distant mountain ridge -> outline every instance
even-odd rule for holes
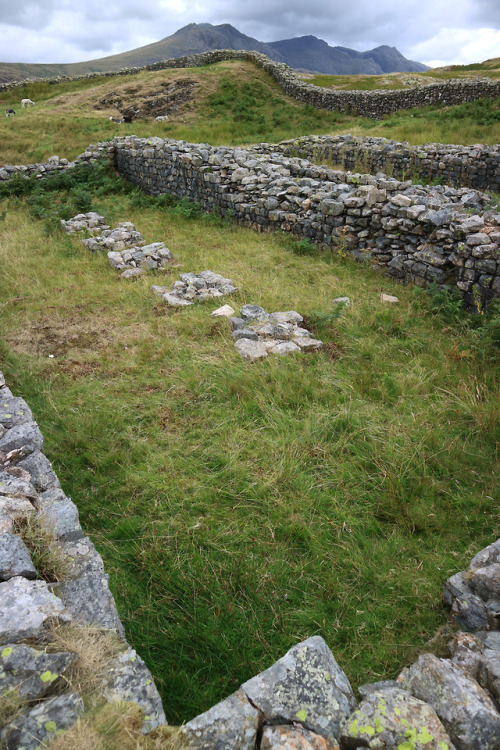
[[[274,60],[305,71],[327,74],[348,75],[354,74],[377,75],[393,72],[421,72],[428,69],[426,65],[406,59],[395,47],[383,45],[368,51],[362,52],[339,46],[331,47],[324,41],[312,36],[307,36],[267,43],[248,37],[229,24],[214,25],[206,23],[199,24],[191,23],[160,41],[123,53],[81,63],[47,64],[0,63],[0,82],[33,77],[51,77],[61,75],[83,75],[88,73],[116,71],[123,68],[144,66],[161,60],[220,49],[255,51],[266,55]]]

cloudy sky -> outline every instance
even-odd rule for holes
[[[246,2],[238,0],[31,0],[0,0],[0,61],[44,63],[84,61],[122,52],[162,39],[189,23],[230,23],[243,33],[266,42],[312,34],[332,44],[365,51],[381,44],[396,46],[406,57],[434,66],[453,63],[464,64],[500,56],[500,0],[320,0],[253,0]]]

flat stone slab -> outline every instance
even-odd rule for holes
[[[0,648],[0,695],[16,688],[22,698],[29,700],[39,699],[47,695],[53,688],[55,683],[64,672],[77,659],[77,654],[68,652],[48,653],[32,648],[28,645],[11,643]]]
[[[36,449],[43,450],[43,437],[36,422],[28,422],[24,424],[15,426],[8,430],[0,439],[0,451],[7,453],[15,449],[26,448],[29,453]]]
[[[5,727],[0,734],[0,738],[5,744],[7,750],[36,750],[47,745],[58,731],[70,728],[75,722],[84,708],[82,698],[74,693],[52,698],[36,706]]]
[[[151,674],[145,663],[137,654],[134,649],[129,648],[115,659],[114,664],[110,667],[108,680],[104,695],[107,700],[119,700],[135,702],[144,709],[144,733],[148,732],[160,725],[167,723],[161,700]]]
[[[16,577],[0,584],[0,645],[31,638],[38,639],[44,634],[46,622],[52,619],[62,622],[68,622],[72,619],[60,599],[51,592],[44,581],[29,581],[22,577]]]
[[[0,424],[9,429],[15,426],[27,423],[33,421],[33,417],[30,409],[22,398],[17,398],[11,395],[6,395],[5,392],[0,393]],[[3,388],[3,391],[8,390]]]
[[[161,298],[165,300],[170,306],[177,307],[188,306],[194,304],[194,303],[190,301],[176,296],[175,294],[167,292],[161,295]]]
[[[340,723],[349,716],[356,703],[350,683],[323,639],[317,635],[295,646],[283,657],[270,668],[242,685],[242,689],[252,703],[263,713],[266,723],[277,724],[299,722],[307,729],[330,739],[338,740],[340,731]]]
[[[220,702],[204,713],[196,717],[185,724],[182,731],[189,741],[189,747],[193,750],[224,750],[255,750],[259,724],[259,712],[248,700],[243,690],[239,689],[225,700]]]
[[[239,354],[245,359],[250,361],[254,361],[261,358],[266,357],[268,353],[267,348],[264,343],[246,338],[240,338],[235,343],[235,347]]]
[[[401,748],[410,747],[414,750],[455,750],[446,731],[433,709],[422,701],[415,698],[400,688],[386,688],[370,693],[367,697],[351,715],[343,725],[340,737],[343,749],[357,748],[361,745],[376,750],[383,748]]]
[[[416,697],[432,706],[445,728],[454,744],[461,750],[498,750],[500,738],[500,714],[492,700],[479,684],[451,661],[440,659],[431,654],[423,654],[410,668],[403,670],[399,678],[403,687]]]
[[[25,578],[33,580],[37,577],[37,572],[32,562],[29,551],[20,536],[9,533],[0,533],[0,582],[4,582],[17,576],[21,576]]]

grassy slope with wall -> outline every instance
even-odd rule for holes
[[[326,345],[319,355],[271,360],[250,366],[237,356],[223,322],[210,319],[211,304],[179,311],[165,308],[148,292],[150,278],[129,284],[120,281],[103,256],[86,254],[76,238],[44,233],[44,224],[29,216],[22,198],[2,203],[2,265],[5,281],[0,292],[2,368],[13,391],[27,398],[46,438],[46,452],[80,510],[82,522],[103,555],[129,637],[159,680],[170,722],[188,719],[230,693],[237,685],[281,656],[295,641],[321,633],[353,682],[390,676],[422,650],[445,621],[440,590],[445,577],[465,567],[473,553],[498,537],[498,501],[495,492],[498,385],[495,357],[450,303],[433,313],[429,296],[420,290],[400,287],[341,256],[301,255],[289,239],[252,232],[194,215],[186,204],[168,210],[136,192],[120,193],[117,179],[107,195],[72,193],[73,206],[89,198],[114,226],[120,220],[133,220],[147,241],[165,240],[181,265],[156,276],[157,284],[175,280],[179,272],[211,268],[233,278],[241,289],[233,306],[255,301],[268,309],[296,309],[307,315]],[[69,196],[63,192],[33,206],[41,215],[65,204]],[[336,320],[330,300],[347,293],[353,306]],[[210,105],[220,123],[228,119],[229,98],[218,113],[216,102],[200,104],[200,119]],[[378,299],[381,290],[398,295],[401,304],[388,308]],[[52,131],[50,150],[67,155]],[[206,127],[194,117],[184,130]],[[51,102],[39,116],[49,118]],[[138,123],[152,134],[151,123]]]

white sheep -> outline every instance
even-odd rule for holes
[[[28,98],[25,98],[21,100],[21,107],[24,108],[25,106],[29,108],[30,106],[35,104],[32,100]]]

